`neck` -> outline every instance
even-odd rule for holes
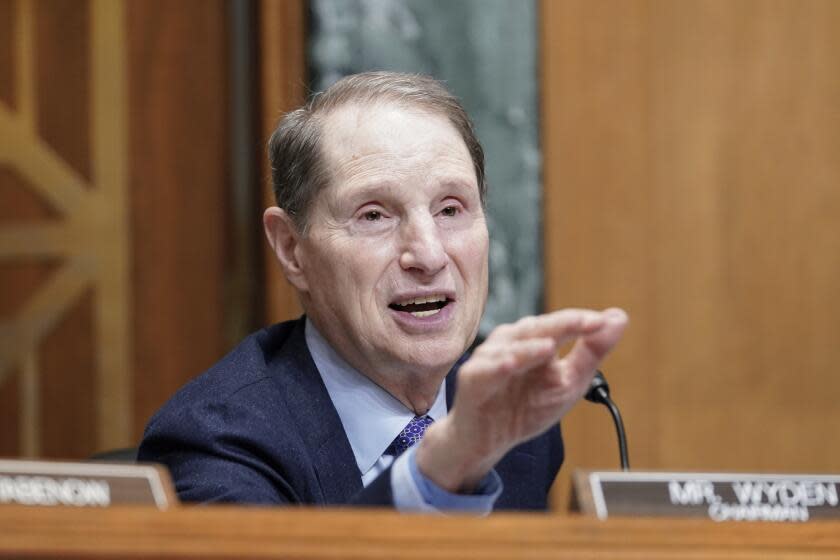
[[[313,334],[339,359],[380,387],[417,415],[424,415],[430,410],[436,399],[441,386],[453,364],[434,369],[424,368],[412,368],[410,364],[400,362],[372,364],[359,359],[355,354],[342,352],[340,346],[329,339],[329,332],[321,329],[311,315],[307,318],[309,325],[313,330]]]
[[[362,371],[363,374],[385,390],[418,416],[425,415],[432,407],[437,397],[441,385],[444,381],[447,374],[430,376],[409,375],[396,378],[390,376],[384,379],[379,377],[374,374]]]

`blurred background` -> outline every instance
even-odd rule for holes
[[[830,0],[434,0],[0,0],[0,456],[81,459],[103,449],[137,445],[147,419],[171,394],[226,353],[244,334],[301,313],[293,293],[266,251],[261,232],[261,211],[270,201],[263,145],[280,115],[345,74],[373,68],[432,73],[462,97],[487,151],[490,188],[491,296],[483,328],[545,309],[622,306],[632,317],[625,339],[604,367],[628,428],[632,467],[639,469],[839,473],[840,449],[832,435],[840,424],[840,69],[840,3]],[[618,468],[615,434],[606,410],[584,402],[563,423],[568,459],[553,493],[556,507],[565,507],[572,468]]]

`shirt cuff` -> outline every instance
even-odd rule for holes
[[[503,488],[503,483],[494,469],[480,482],[474,494],[455,494],[442,489],[422,474],[417,467],[415,456],[416,449],[414,446],[396,459],[391,469],[391,484],[396,510],[410,512],[443,512],[448,511],[472,513],[485,516],[490,513]]]

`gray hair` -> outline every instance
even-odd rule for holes
[[[445,88],[441,82],[429,76],[390,72],[368,72],[349,76],[340,80],[323,92],[315,95],[302,107],[288,113],[282,118],[268,143],[268,154],[270,162],[273,191],[277,205],[290,215],[299,231],[306,231],[308,213],[315,196],[328,185],[329,177],[321,151],[322,131],[318,117],[347,104],[371,105],[381,102],[392,102],[421,109],[447,118],[461,136],[472,159],[482,205],[485,201],[486,185],[483,150],[476,136],[473,125],[458,99]]]

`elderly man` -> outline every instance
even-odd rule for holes
[[[464,354],[475,339],[488,292],[488,234],[484,212],[485,182],[483,152],[467,116],[456,99],[432,78],[383,72],[346,77],[282,120],[268,145],[277,205],[264,213],[265,232],[286,277],[298,293],[306,316],[253,334],[213,368],[186,386],[150,421],[138,458],[168,464],[182,500],[276,504],[295,503],[392,505],[401,510],[456,510],[486,513],[494,508],[545,509],[548,491],[564,457],[558,421],[584,395],[598,363],[617,342],[628,320],[622,311],[564,310],[497,327],[471,355]],[[558,358],[559,346],[574,341],[570,351]]]

